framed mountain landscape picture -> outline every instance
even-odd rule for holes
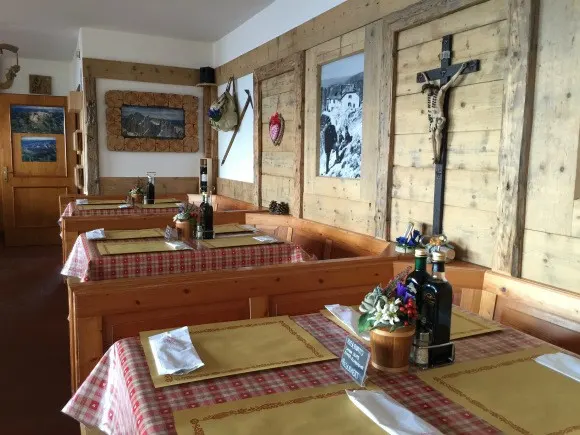
[[[199,148],[198,123],[198,98],[191,95],[185,95],[112,90],[105,93],[107,134],[107,148],[112,151],[152,152],[197,152]]]
[[[11,129],[12,133],[25,134],[51,134],[55,135],[64,134],[65,124],[65,113],[63,107],[34,106],[16,105],[11,105],[10,112]]]

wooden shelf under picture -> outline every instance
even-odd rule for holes
[[[76,165],[74,174],[75,180],[75,185],[77,189],[82,190],[84,187],[84,169],[82,165]]]
[[[82,91],[71,91],[68,96],[68,111],[74,113],[80,113],[83,109],[83,105],[84,95]]]
[[[77,154],[81,155],[82,153],[83,147],[83,143],[82,130],[78,129],[73,132],[73,150],[77,152]]]

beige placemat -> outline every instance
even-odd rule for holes
[[[426,371],[417,374],[422,380],[455,402],[507,434],[580,434],[580,406],[577,401],[580,396],[580,383],[556,372],[537,363],[532,359],[544,354],[554,353],[559,350],[547,345],[503,355]]]
[[[111,205],[116,204],[118,205],[123,204],[127,201],[119,199],[116,200],[114,199],[88,199],[87,201],[88,205]]]
[[[168,244],[163,240],[156,240],[152,241],[134,242],[129,243],[105,241],[97,242],[97,248],[100,254],[105,256],[110,255],[133,254],[141,253],[162,252],[174,251],[173,247]]]
[[[224,434],[248,435],[265,434],[287,435],[304,434],[350,434],[385,435],[384,431],[354,405],[344,391],[362,389],[352,382],[330,386],[313,388],[253,398],[227,403],[173,412],[177,434],[213,435]],[[366,389],[379,389],[373,385],[368,385]]]
[[[454,306],[452,314],[451,331],[451,340],[455,340],[468,337],[485,334],[492,332],[499,331],[503,329],[500,325],[477,316],[466,313],[460,310],[459,308]]]
[[[78,210],[105,210],[120,209],[119,206],[121,204],[96,204],[90,205],[78,205],[76,206]]]
[[[155,388],[221,377],[281,367],[334,359],[338,358],[306,331],[287,316],[230,322],[226,322],[189,327],[192,342],[205,366],[189,374],[181,376],[158,376],[148,337],[162,331],[141,332],[140,337]]]
[[[246,236],[226,237],[222,237],[214,239],[209,240],[205,240],[201,242],[206,248],[214,249],[223,248],[239,247],[246,246],[264,245],[273,244],[279,244],[284,242],[277,240],[273,242],[262,242],[254,238],[259,234],[253,234]]]
[[[154,228],[150,229],[128,230],[105,230],[105,235],[107,240],[123,240],[145,238],[152,238],[165,237],[165,234],[163,230],[158,228]]]
[[[463,312],[457,307],[454,306],[452,311],[451,332],[451,340],[455,340],[502,330],[502,327],[494,323],[481,318],[475,317]],[[349,329],[332,314],[326,309],[324,309],[319,312],[325,317],[347,331],[352,333]],[[356,311],[358,311],[358,306],[352,306],[350,307]]]
[[[250,229],[243,226],[239,224],[225,224],[219,225],[214,226],[214,232],[216,235],[223,234],[250,233],[255,232],[255,229]]]
[[[178,206],[176,202],[172,202],[174,203],[165,203],[145,204],[138,204],[137,206],[144,209],[163,209],[178,208]]]

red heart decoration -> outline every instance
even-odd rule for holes
[[[284,127],[285,123],[282,115],[277,112],[270,118],[269,125],[269,131],[270,137],[272,141],[275,146],[279,146],[281,144],[284,132]]]

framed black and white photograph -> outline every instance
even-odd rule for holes
[[[183,139],[185,135],[185,111],[181,108],[147,107],[123,105],[121,109],[121,117],[122,135],[126,138],[144,138],[167,139]]]
[[[350,178],[360,178],[361,174],[363,97],[364,69],[364,52],[332,62],[321,67],[321,80],[320,143],[319,176]]]

